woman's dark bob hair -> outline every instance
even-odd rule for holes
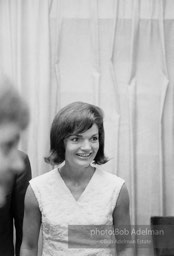
[[[103,111],[98,107],[94,105],[86,103],[80,102],[75,102],[66,106],[59,111],[55,117],[52,124],[50,134],[50,155],[44,159],[48,164],[54,165],[61,164],[65,159],[65,149],[64,142],[65,138],[69,137],[69,136],[78,134],[86,131],[91,128],[93,124],[97,125],[99,132],[99,149],[93,162],[100,165],[105,163],[109,160],[104,156],[104,138],[103,115]]]

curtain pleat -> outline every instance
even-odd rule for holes
[[[96,105],[100,105],[100,67],[99,48],[99,37],[98,18],[98,0],[91,0],[90,2],[89,0],[90,17],[90,28],[91,46],[93,59],[92,63],[93,63],[92,75],[93,85],[93,92],[94,100],[93,100]]]
[[[162,70],[164,77],[162,81],[161,97],[160,108],[160,115],[159,134],[159,151],[160,173],[160,213],[161,215],[165,214],[164,201],[164,164],[163,157],[164,159],[164,154],[163,149],[164,151],[163,142],[163,115],[166,97],[167,91],[169,85],[168,70],[167,71],[166,56],[165,38],[164,31],[164,13],[163,2],[164,1],[160,0],[159,5],[159,22],[160,38],[162,54]]]

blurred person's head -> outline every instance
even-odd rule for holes
[[[21,131],[27,127],[29,120],[29,113],[28,108],[26,104],[18,93],[13,87],[8,79],[4,77],[0,77],[0,176],[0,183],[1,179],[3,173],[10,170],[15,170],[19,171],[23,169],[23,161],[20,156],[19,152],[17,150],[18,143],[20,136]]]

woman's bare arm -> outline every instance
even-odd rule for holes
[[[25,198],[25,207],[24,214],[23,233],[23,239],[21,247],[20,254],[22,256],[37,256],[38,246],[38,242],[40,229],[41,221],[41,214],[40,212],[38,203],[31,186],[29,186],[26,193]]]
[[[127,189],[125,184],[124,184],[121,189],[117,202],[116,206],[113,213],[114,226],[114,230],[117,231],[118,235],[116,235],[116,241],[121,240],[124,242],[116,243],[116,247],[117,255],[120,256],[132,256],[134,255],[132,246],[129,242],[131,239],[131,227],[130,223],[129,204],[129,197]],[[124,236],[120,229],[126,230],[126,232]]]

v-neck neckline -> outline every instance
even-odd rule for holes
[[[95,168],[94,172],[90,179],[85,188],[82,192],[80,196],[76,199],[69,188],[66,184],[62,177],[60,173],[60,169],[58,168],[57,167],[57,172],[60,178],[60,180],[63,185],[63,186],[67,192],[73,200],[74,201],[77,203],[82,200],[82,199],[89,189],[89,188],[93,182],[95,178],[97,172],[97,168]]]

